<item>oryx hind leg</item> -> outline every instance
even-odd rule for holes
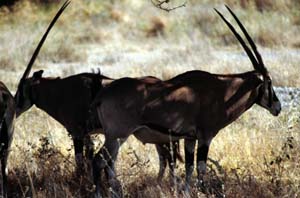
[[[170,181],[172,185],[175,185],[177,182],[176,173],[175,175],[175,170],[177,159],[177,158],[181,158],[179,159],[182,160],[180,154],[178,153],[179,151],[179,140],[168,143],[162,144],[156,144],[156,149],[158,153],[159,157],[159,162],[160,164],[159,169],[158,180],[160,183],[162,179],[165,172],[165,171],[167,164],[169,165],[170,173]]]
[[[179,140],[177,140],[169,143],[169,152],[168,163],[170,171],[170,180],[172,185],[174,185],[178,183],[179,179],[176,175],[175,170],[177,163],[177,159],[181,161],[181,162],[183,161],[180,154],[179,147]]]
[[[118,140],[120,139],[111,139],[107,138],[109,139],[105,139],[105,142],[103,146],[93,159],[93,171],[94,183],[96,186],[96,195],[100,196],[104,193],[100,191],[105,187],[102,185],[104,182],[100,180],[102,179],[102,175],[101,174],[104,169],[108,180],[108,183],[110,191],[109,194],[113,197],[121,197],[122,195],[122,190],[121,186],[116,177],[114,165],[119,149],[122,144],[126,139]]]
[[[157,180],[159,183],[162,181],[163,175],[164,175],[167,164],[167,160],[168,156],[165,156],[169,154],[168,151],[168,149],[164,148],[168,145],[164,144],[155,144],[159,159],[159,171],[158,175]]]

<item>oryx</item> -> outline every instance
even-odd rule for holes
[[[250,44],[252,51],[228,21],[216,10],[228,26],[243,47],[249,58],[254,68],[254,71],[236,74],[214,74],[198,70],[190,71],[186,72],[166,81],[161,81],[153,84],[149,84],[139,79],[133,78],[123,78],[114,81],[102,90],[95,99],[91,108],[96,108],[101,123],[103,127],[105,138],[104,145],[95,157],[93,163],[94,175],[94,179],[97,189],[96,196],[101,196],[100,185],[100,171],[108,165],[110,169],[109,177],[112,185],[115,184],[115,177],[114,164],[120,147],[125,140],[132,134],[144,143],[153,143],[160,144],[170,142],[170,136],[173,141],[183,138],[185,139],[186,187],[187,190],[193,168],[195,140],[198,140],[197,157],[197,170],[199,183],[202,183],[206,168],[206,163],[209,147],[213,138],[220,130],[234,121],[241,115],[255,104],[257,104],[269,111],[272,115],[277,116],[281,110],[281,105],[273,89],[271,77],[253,41],[241,23],[232,11],[227,6],[227,8],[233,16]]]

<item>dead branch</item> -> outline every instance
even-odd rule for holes
[[[169,7],[168,5],[170,1],[171,0],[151,0],[152,4],[156,7],[162,10],[169,12],[176,9],[183,7],[185,7],[187,3],[187,1],[185,1],[181,4],[173,7]]]

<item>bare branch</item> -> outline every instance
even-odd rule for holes
[[[185,7],[187,3],[187,1],[185,1],[181,4],[173,7],[169,7],[168,5],[170,1],[171,0],[151,0],[152,4],[156,7],[162,10],[169,12],[176,9],[183,7]]]

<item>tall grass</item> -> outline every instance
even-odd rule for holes
[[[286,110],[277,118],[273,117],[266,111],[256,106],[234,123],[220,132],[213,141],[208,156],[213,160],[208,162],[208,172],[206,178],[208,196],[241,197],[297,197],[299,193],[300,177],[299,156],[300,143],[299,126],[299,109],[292,109]],[[71,196],[80,197],[86,197],[93,192],[92,178],[76,176],[74,172],[74,159],[72,142],[63,128],[44,113],[34,108],[28,112],[18,121],[8,166],[9,168],[10,187],[11,194],[18,197],[31,196],[35,193],[39,197],[67,197]],[[117,177],[122,183],[122,188],[127,197],[165,197],[184,196],[176,190],[181,186],[176,187],[170,184],[167,175],[164,179],[162,185],[158,185],[156,181],[158,170],[158,158],[153,145],[149,144],[144,145],[132,137],[122,146],[117,162]],[[184,164],[179,163],[176,169],[176,174],[180,177],[179,184],[184,182]],[[103,139],[100,135],[94,137],[96,148],[100,149]],[[205,196],[196,187],[192,187],[192,197]],[[180,151],[183,152],[183,144]],[[191,182],[195,182],[195,176]]]

